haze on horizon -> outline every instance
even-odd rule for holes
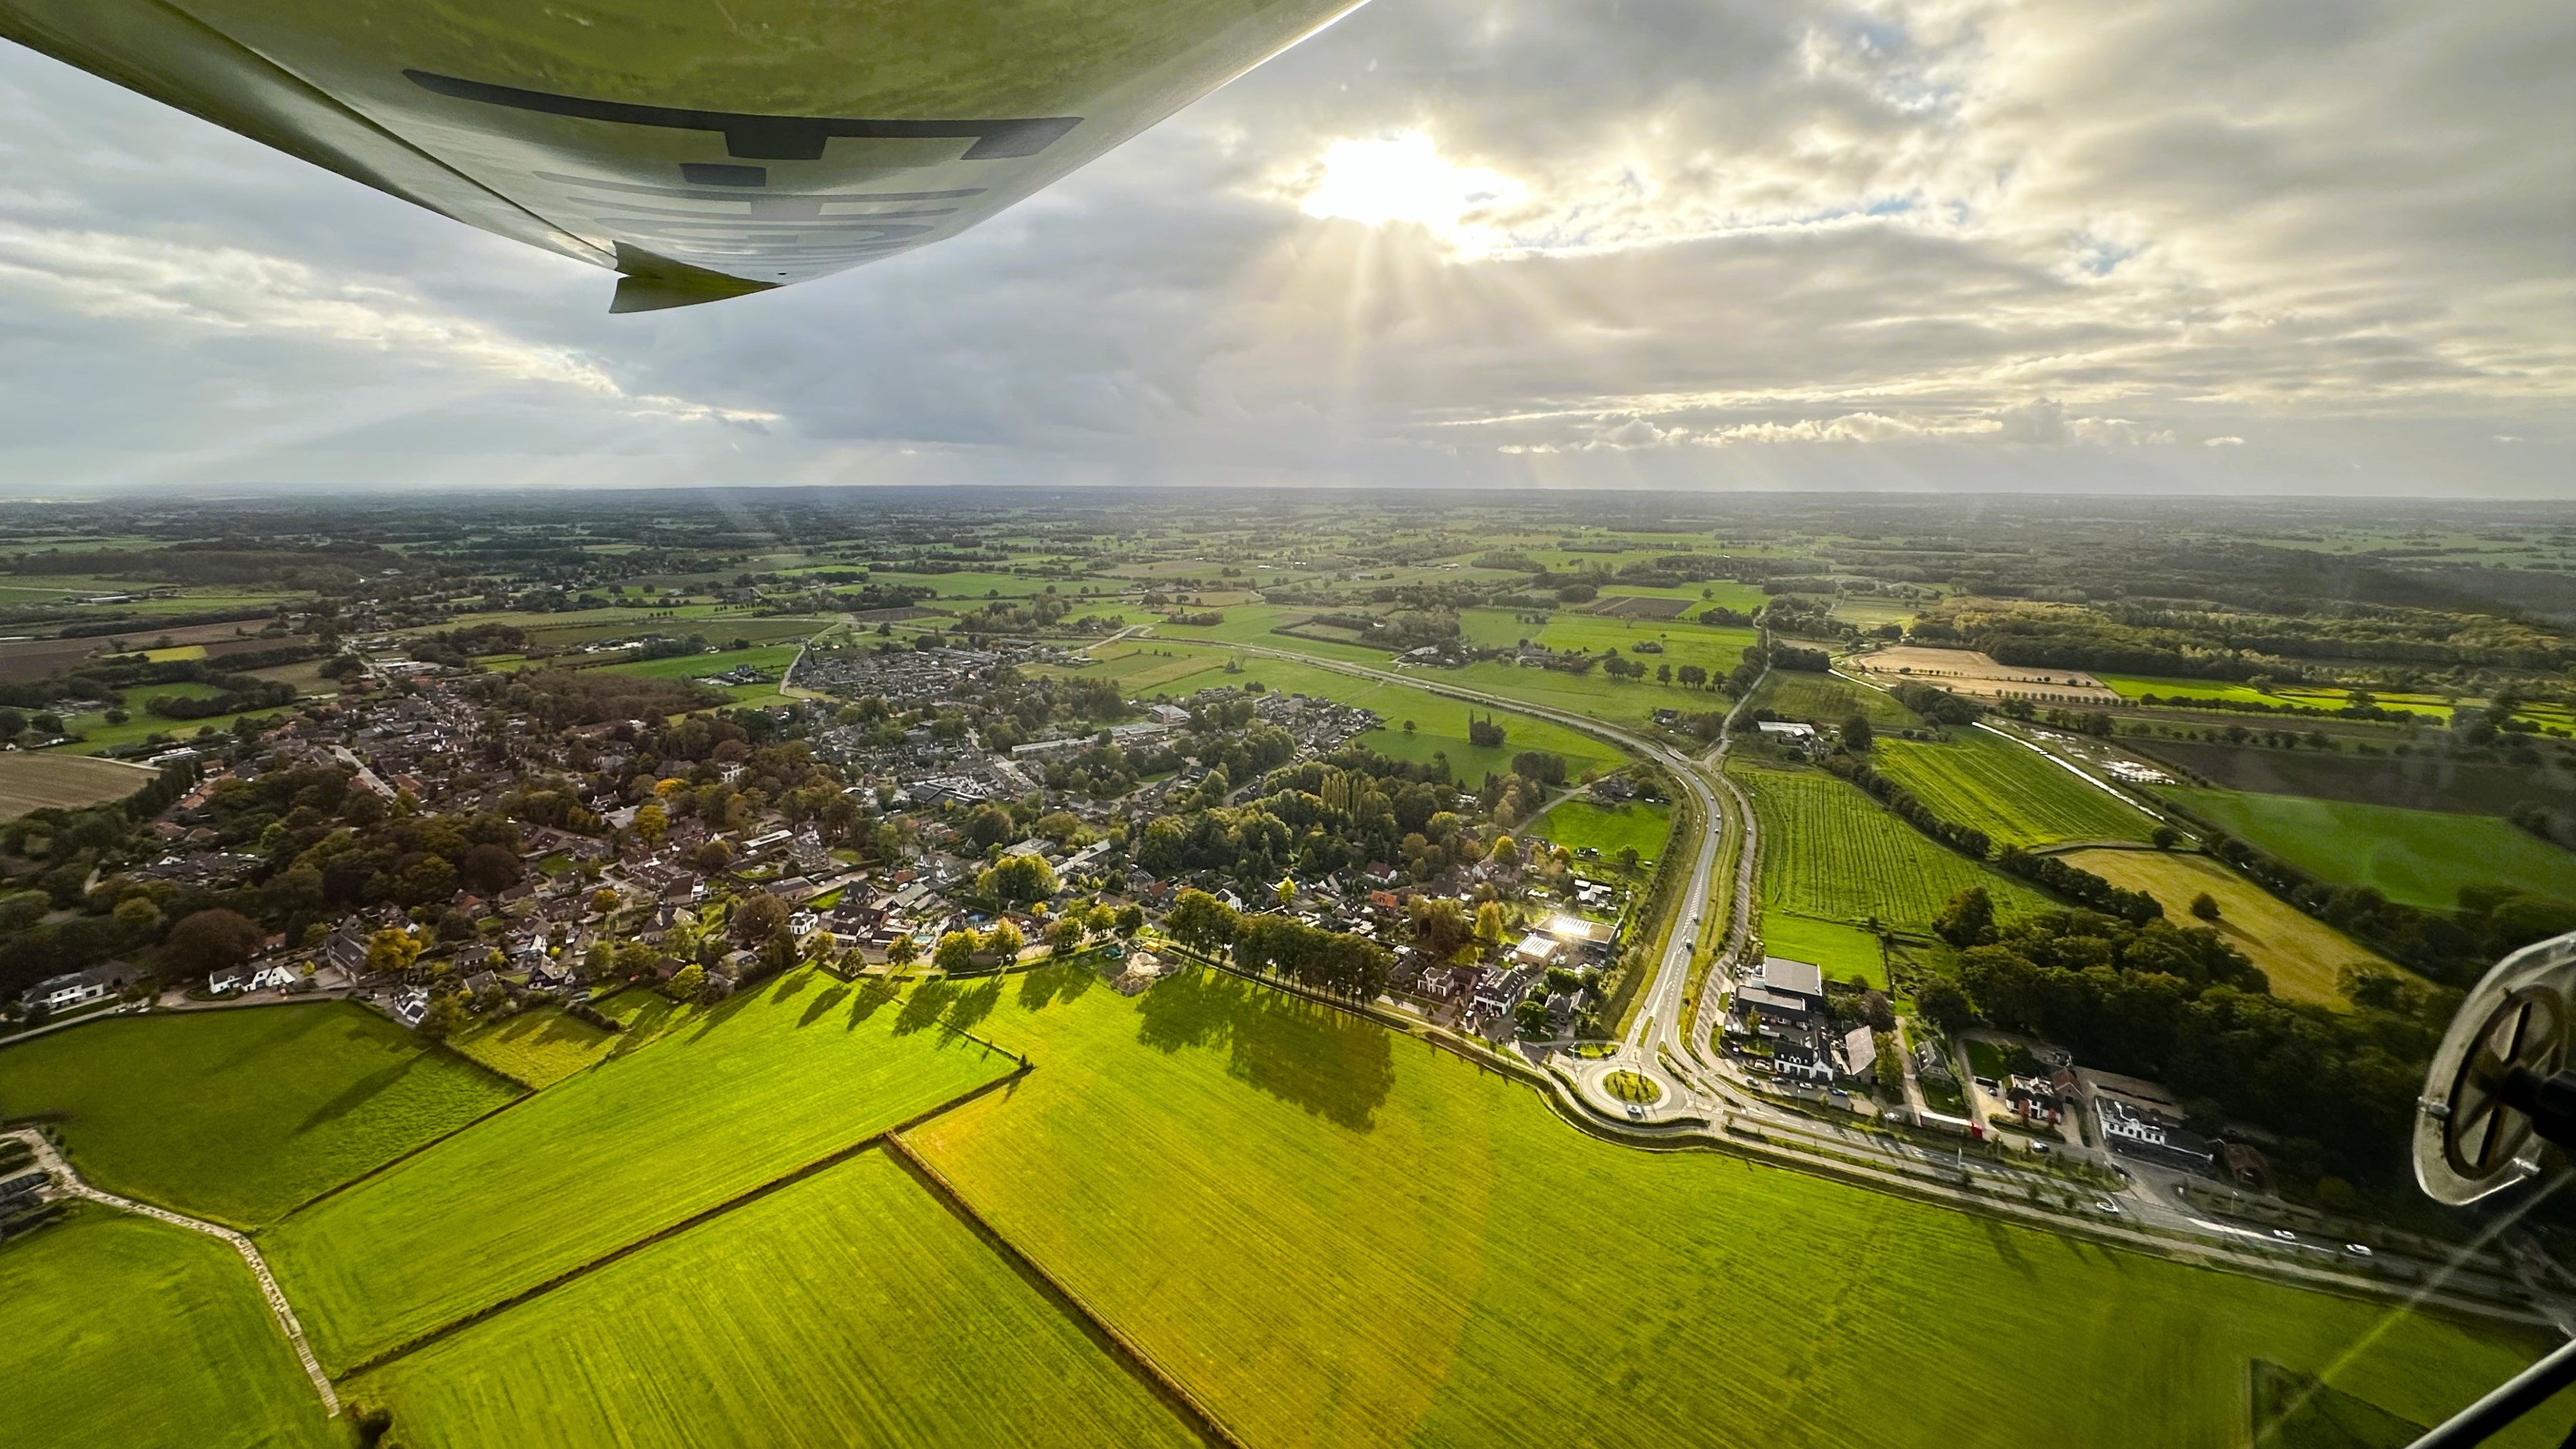
[[[16,495],[166,489],[854,484],[1267,484],[2368,494],[2564,498],[2576,491],[2576,269],[2568,265],[2576,195],[2576,12],[2534,0],[2274,6],[2231,0],[2098,7],[2065,0],[1580,5],[1380,0],[1059,185],[962,238],[798,289],[681,313],[607,317],[591,270],[449,223],[15,47],[0,50],[0,327],[0,489]]]

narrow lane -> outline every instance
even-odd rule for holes
[[[232,1245],[246,1261],[275,1319],[331,1416],[339,1415],[340,1404],[332,1384],[310,1348],[296,1316],[261,1255],[248,1237],[228,1227],[188,1217],[159,1207],[114,1195],[87,1184],[39,1131],[19,1130],[0,1135],[15,1138],[31,1146],[41,1167],[53,1175],[63,1193],[220,1239]]]

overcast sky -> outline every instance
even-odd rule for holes
[[[1379,0],[1040,196],[956,240],[782,292],[684,311],[609,317],[609,275],[427,214],[11,46],[0,61],[0,489],[37,494],[162,487],[968,482],[2135,490],[2569,496],[2576,483],[2576,7],[2559,0],[1986,0],[1848,5],[1802,0]]]

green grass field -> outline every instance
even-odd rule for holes
[[[2212,927],[2265,971],[2275,995],[2337,1007],[2346,1005],[2336,985],[2343,967],[2367,964],[2402,975],[2411,974],[2360,943],[2278,899],[2206,855],[2106,850],[2071,851],[2062,858],[2123,888],[2147,891],[2165,906],[2167,918],[2182,927],[2205,924],[2189,915],[2189,904],[2206,891],[2221,907],[2221,917]]]
[[[1983,730],[1959,730],[1942,743],[1882,739],[1873,750],[1876,769],[1914,793],[1939,817],[1986,832],[1996,844],[2029,846],[2073,840],[2147,841],[2156,822],[2145,814],[2019,744]]]
[[[777,687],[800,651],[800,645],[791,643],[699,654],[597,666],[604,673],[670,680],[692,680],[720,674],[745,665],[773,676],[770,683],[714,686],[732,697],[736,704],[769,704],[785,698]]]
[[[1835,980],[1848,980],[1857,977],[1883,989],[1887,984],[1885,964],[1877,938],[1865,930],[1843,923],[1819,920],[1785,911],[1766,911],[1761,920],[1761,935],[1765,954],[1813,963]]]
[[[2350,696],[2346,690],[2280,684],[2267,691],[2231,681],[2172,677],[2097,675],[2093,676],[2124,699],[2134,700],[2152,692],[2162,701],[2201,700],[2336,710],[2347,704]],[[2447,723],[2454,709],[2437,695],[2389,693],[2374,696],[2383,707],[2415,713]],[[2266,723],[2258,716],[2247,716],[2248,727],[2262,727]],[[2299,722],[2301,730],[2314,727],[2313,721]]]
[[[1602,1444],[2234,1446],[2244,1438],[2246,1361],[2258,1355],[2329,1379],[2419,1422],[2432,1422],[2530,1360],[2545,1342],[2089,1246],[1709,1153],[1637,1153],[1571,1132],[1523,1086],[1350,1018],[1232,978],[1185,972],[1131,1001],[1087,975],[1049,969],[1018,982],[982,1026],[1042,1063],[1013,1093],[988,1096],[907,1135],[981,1212],[1189,1386],[1237,1436],[1260,1446]],[[1959,1373],[1960,1304],[1995,1341],[2046,1343],[2052,1371],[2045,1391]]]
[[[1754,630],[1718,628],[1681,619],[1658,621],[1558,611],[1535,634],[1536,641],[1554,649],[1597,653],[1614,648],[1651,670],[1658,665],[1698,664],[1719,678],[1733,670],[1757,639]],[[1662,652],[1635,653],[1640,642],[1662,645]]]
[[[2561,900],[2576,900],[2576,855],[2542,841],[2500,819],[2286,795],[2176,788],[2162,793],[2252,845],[2332,885],[2373,886],[2394,901],[2438,909],[2455,908],[2462,885],[2505,884]]]
[[[1750,708],[1768,708],[1778,716],[1836,727],[1857,712],[1882,732],[1922,726],[1925,722],[1886,692],[1824,673],[1774,669],[1750,702]]]
[[[318,1354],[335,1372],[466,1313],[479,1309],[996,1079],[1015,1064],[977,1044],[935,1029],[915,1012],[803,969],[667,1031],[660,1040],[568,1080],[490,1121],[277,1225],[263,1237],[275,1271],[299,1309]]]
[[[1721,693],[1646,680],[1614,680],[1597,669],[1585,676],[1489,661],[1427,673],[1443,682],[1594,719],[1631,730],[1646,728],[1656,709],[1670,708],[1686,714],[1727,709],[1729,702]]]
[[[61,748],[72,753],[87,755],[145,741],[155,733],[171,736],[171,747],[190,742],[206,732],[227,733],[241,718],[280,719],[292,712],[278,709],[244,711],[182,721],[166,719],[144,713],[139,706],[150,695],[188,692],[177,687],[157,687],[126,691],[132,706],[129,719],[121,724],[108,724],[104,712],[76,716],[65,721],[70,732],[78,737],[78,742]]]
[[[9,1330],[0,1340],[0,1441],[19,1446],[113,1446],[117,1449],[336,1448],[350,1443],[345,1428],[332,1420],[277,1327],[244,1260],[222,1241],[137,1216],[79,1204],[66,1219],[0,1247],[0,1296]]]
[[[870,1151],[363,1376],[347,1392],[391,1407],[403,1442],[688,1449],[794,1444],[1136,1446],[1196,1443],[1171,1411],[882,1151]]]
[[[1004,572],[964,571],[951,573],[927,574],[871,570],[868,577],[869,584],[890,587],[905,585],[934,588],[940,602],[964,601],[970,603],[988,598],[1021,599],[1041,595],[1051,584],[1061,593],[1079,598],[1080,583],[1020,576]],[[1105,588],[1113,586],[1103,581],[1096,586]],[[1114,595],[1102,602],[1114,602]]]
[[[1730,764],[1730,771],[1753,797],[1762,837],[1761,887],[1766,908],[1828,921],[1859,923],[1872,918],[1922,931],[1949,897],[1970,886],[1985,885],[2002,915],[2019,916],[2049,908],[2044,896],[1940,846],[1879,807],[1859,789],[1814,769],[1785,770],[1747,764]]]
[[[1624,761],[1618,750],[1563,724],[1507,712],[1498,715],[1507,734],[1500,749],[1467,743],[1468,714],[1487,713],[1423,688],[1350,676],[1296,660],[1235,656],[1222,648],[1166,642],[1158,636],[1098,649],[1089,666],[1045,670],[1055,676],[1113,677],[1132,699],[1194,694],[1202,688],[1256,684],[1282,694],[1305,694],[1377,710],[1387,726],[1360,736],[1359,744],[1403,761],[1430,761],[1433,755],[1448,755],[1450,771],[1461,784],[1479,784],[1487,773],[1508,773],[1519,750],[1543,750],[1563,756],[1573,776],[1616,768]],[[1382,650],[1341,650],[1378,669],[1387,663]],[[1242,673],[1224,673],[1227,660],[1242,660]],[[1267,639],[1264,647],[1289,647],[1282,639]],[[1314,642],[1296,642],[1296,646],[1314,653]]]
[[[1206,682],[1259,682],[1272,691],[1307,694],[1369,709],[1383,717],[1384,727],[1359,735],[1357,742],[1398,759],[1425,761],[1445,753],[1455,778],[1470,786],[1480,783],[1485,773],[1508,773],[1514,753],[1541,749],[1564,757],[1571,779],[1619,767],[1626,758],[1612,746],[1553,721],[1485,709],[1407,685],[1348,675],[1321,667],[1269,658],[1252,658],[1239,676],[1212,676]],[[1468,740],[1469,714],[1494,714],[1507,733],[1500,747],[1478,747]],[[1408,718],[1417,726],[1409,735],[1401,726]],[[1436,677],[1445,683],[1454,671],[1441,671]]]
[[[1523,834],[1533,833],[1576,852],[1591,847],[1605,861],[1616,861],[1622,848],[1634,847],[1644,862],[1662,859],[1671,821],[1671,806],[1650,802],[1633,802],[1608,808],[1577,797],[1561,803],[1525,827]]]
[[[298,1205],[521,1096],[519,1087],[445,1051],[427,1050],[394,1023],[355,1004],[323,1003],[112,1018],[0,1049],[0,1118],[61,1111],[65,1149],[78,1170],[105,1189],[245,1229],[272,1222]]]
[[[450,1047],[502,1075],[536,1089],[550,1086],[605,1057],[621,1037],[569,1016],[560,1009],[551,1007],[517,1013],[497,1022],[476,1025],[449,1038]]]

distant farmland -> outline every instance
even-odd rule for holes
[[[158,773],[147,767],[65,752],[0,751],[0,820],[12,819],[39,808],[75,809],[121,799],[151,783]]]
[[[2001,912],[2018,916],[2049,908],[2046,898],[1935,843],[1882,809],[1859,789],[1817,770],[1735,765],[1730,770],[1753,797],[1761,828],[1761,883],[1765,906],[1830,921],[1859,922],[1871,916],[1921,931],[1952,895],[1971,886],[1987,886]]]
[[[2233,834],[2324,882],[2375,888],[2394,901],[2438,909],[2454,909],[2462,886],[2499,883],[2560,900],[2576,901],[2576,854],[2542,841],[2502,820],[2344,801],[2214,790],[2172,789],[2161,793]]]
[[[1942,744],[1882,739],[1874,749],[1876,768],[1917,795],[1939,817],[1986,832],[1997,846],[2030,846],[2074,840],[2148,840],[2155,823],[2150,817],[2019,744],[1979,729],[1964,729]]]

